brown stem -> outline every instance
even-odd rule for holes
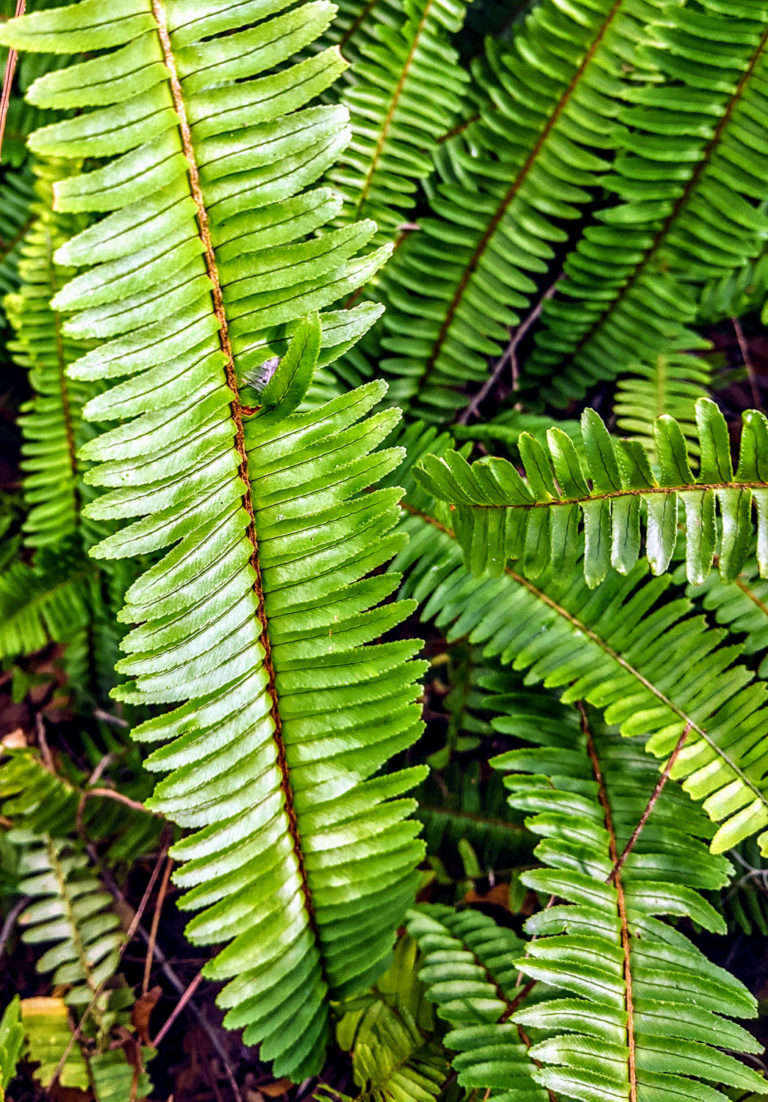
[[[167,892],[171,873],[173,868],[173,859],[168,857],[155,904],[146,955],[142,986],[142,996],[147,995],[154,952],[161,913]],[[151,1047],[157,1048],[156,1044]]]
[[[761,409],[761,401],[755,369],[750,356],[748,344],[746,340],[740,320],[732,316],[731,320],[738,342],[744,366],[746,369],[752,397],[753,404],[756,409]]]
[[[610,883],[614,881],[637,842],[643,828],[670,776],[672,769],[680,751],[686,741],[691,729],[690,724],[686,724],[661,776],[658,781],[648,802],[630,838],[621,854],[616,861],[607,882]]]
[[[150,1047],[156,1050],[162,1042],[172,1025],[194,994],[203,979],[203,971],[200,970],[181,995],[174,1008],[154,1039],[150,1043]],[[150,931],[150,938],[151,944],[148,945],[149,960],[154,950],[154,944],[152,940],[152,934]]]

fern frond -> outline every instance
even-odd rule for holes
[[[409,913],[408,929],[424,956],[424,966],[418,975],[426,985],[429,999],[436,1004],[438,1016],[449,1023],[450,1028],[444,1039],[446,1046],[454,1052],[452,1063],[460,1084],[467,1089],[486,1092],[481,1097],[498,1102],[524,1099],[528,1102],[548,1102],[547,1091],[537,1086],[533,1075],[535,1068],[528,1056],[527,1036],[509,1020],[523,992],[519,967],[514,963],[525,945],[513,931],[499,926],[490,918],[472,910],[456,911],[442,905],[424,905]]]
[[[87,1092],[90,1086],[87,1064],[81,1047],[77,1044],[70,1046],[74,1029],[70,1021],[70,1011],[63,999],[59,997],[35,997],[24,999],[21,1004],[22,1021],[26,1039],[27,1054],[32,1063],[37,1065],[34,1075],[43,1088],[49,1088],[65,1053],[70,1049],[57,1078],[61,1087]]]
[[[646,556],[655,575],[667,571],[678,539],[678,501],[684,510],[687,575],[692,584],[705,580],[719,548],[719,571],[725,580],[733,580],[740,572],[750,548],[753,526],[751,503],[754,498],[758,536],[757,558],[761,576],[768,574],[768,466],[768,420],[755,410],[744,412],[739,468],[734,476],[727,423],[716,405],[708,399],[698,399],[695,411],[701,460],[698,477],[693,475],[682,429],[671,416],[658,417],[654,425],[655,448],[660,461],[660,475],[656,479],[643,446],[631,441],[613,440],[597,413],[586,409],[581,420],[586,464],[582,464],[572,440],[561,429],[550,429],[546,450],[532,436],[522,435],[517,442],[526,468],[526,480],[504,459],[484,458],[471,465],[456,452],[423,458],[413,475],[440,500],[450,502],[454,526],[471,572],[502,574],[508,559],[519,560],[528,578],[538,578],[553,561],[560,570],[569,571],[583,552],[583,569],[590,588],[599,585],[612,567],[627,575],[639,559],[643,522],[646,528]],[[720,541],[715,506],[720,514]],[[578,527],[583,517],[583,536]]]
[[[132,522],[93,549],[98,558],[164,553],[129,589],[121,619],[137,626],[125,637],[120,672],[133,680],[114,694],[135,703],[180,706],[140,726],[135,737],[159,744],[148,766],[172,774],[157,787],[152,807],[193,832],[175,847],[183,908],[201,911],[186,928],[194,943],[227,945],[205,969],[212,979],[231,980],[220,995],[230,1027],[241,1027],[279,1074],[300,1079],[319,1070],[329,1032],[328,1001],[365,988],[386,963],[397,927],[416,887],[415,865],[422,852],[405,794],[422,776],[419,769],[373,778],[389,757],[412,743],[420,731],[414,640],[371,644],[405,616],[409,604],[376,605],[394,589],[394,578],[368,576],[398,549],[396,489],[363,493],[396,465],[400,452],[375,450],[399,419],[395,410],[367,416],[385,389],[374,383],[307,413],[245,408],[237,384],[274,357],[273,340],[304,378],[330,349],[348,341],[355,315],[327,320],[323,310],[367,281],[389,250],[359,255],[376,228],[370,221],[319,233],[338,214],[340,199],[324,189],[307,190],[333,163],[349,137],[343,107],[306,107],[344,68],[335,48],[292,62],[329,24],[333,7],[321,0],[296,8],[212,3],[202,15],[190,0],[124,0],[108,13],[94,0],[51,12],[35,13],[0,28],[0,39],[23,49],[109,51],[42,79],[29,91],[32,101],[62,108],[101,106],[34,133],[30,145],[40,153],[77,159],[95,153],[115,159],[56,186],[57,208],[106,215],[58,251],[58,262],[88,267],[55,296],[53,306],[78,313],[66,324],[71,336],[103,342],[69,370],[73,378],[120,380],[86,406],[87,418],[119,424],[82,448],[90,483],[108,491],[86,509],[92,519]],[[303,319],[318,312],[323,328],[319,331]]]
[[[34,567],[17,560],[0,577],[0,657],[14,657],[35,652],[52,642],[68,642],[87,624],[89,617],[87,580],[94,570],[91,563],[65,547],[56,553],[49,551],[39,556]]]
[[[0,1022],[0,1102],[4,1102],[6,1095],[5,1091],[14,1075],[21,1055],[24,1043],[24,1032],[21,1022],[21,1008],[19,996],[17,994],[4,1010]]]
[[[379,365],[393,380],[392,399],[411,405],[416,415],[431,421],[449,420],[462,402],[461,390],[485,379],[488,356],[496,356],[536,290],[535,278],[546,271],[557,243],[567,238],[562,223],[577,218],[594,194],[607,161],[594,151],[612,149],[623,65],[633,63],[643,24],[664,1],[604,0],[563,4],[543,0],[519,27],[510,49],[488,43],[488,84],[480,117],[452,139],[451,155],[457,181],[439,184],[431,197],[433,215],[419,220],[420,229],[401,244],[381,282],[389,305],[382,344],[388,354]]]
[[[623,372],[635,361],[638,349],[653,357],[684,337],[697,312],[695,291],[712,278],[726,275],[762,251],[768,223],[760,205],[767,197],[768,149],[760,134],[767,107],[764,88],[768,35],[763,8],[737,0],[725,11],[717,0],[695,0],[678,9],[675,20],[649,28],[649,52],[664,79],[626,92],[629,103],[619,114],[627,129],[611,176],[604,181],[621,202],[602,210],[566,262],[558,296],[542,305],[545,328],[537,335],[537,350],[524,367],[530,387],[547,378],[549,401],[559,405],[584,394],[590,386]]]
[[[700,454],[695,411],[696,401],[708,397],[712,382],[712,368],[704,357],[692,355],[690,346],[684,349],[674,347],[660,352],[650,360],[638,360],[631,365],[630,373],[618,379],[613,406],[613,413],[618,429],[643,445],[653,465],[658,462],[654,429],[655,420],[666,413],[678,422],[685,439],[689,456],[696,457]],[[705,341],[701,347],[708,347]]]
[[[431,153],[436,147],[438,138],[450,128],[458,111],[468,76],[458,64],[458,54],[449,37],[459,31],[466,11],[460,0],[405,0],[405,24],[396,28],[391,27],[387,10],[377,3],[368,15],[368,40],[362,47],[363,56],[351,72],[341,101],[349,108],[353,139],[329,178],[341,190],[347,200],[346,219],[369,217],[377,222],[380,240],[390,240],[414,204],[417,183],[432,170]]]
[[[51,298],[75,272],[54,263],[54,251],[83,224],[81,220],[52,211],[53,185],[64,173],[54,165],[36,164],[35,201],[31,206],[35,219],[21,246],[18,268],[20,290],[6,297],[4,304],[16,338],[9,346],[17,363],[27,369],[33,398],[23,406],[18,422],[23,435],[21,467],[25,503],[28,511],[23,528],[28,547],[54,547],[78,528],[79,499],[76,448],[84,441],[81,424],[86,392],[82,383],[66,378],[66,368],[83,353],[85,347],[62,332],[62,317],[48,306]]]
[[[360,1090],[359,1099],[375,1102],[431,1102],[440,1094],[449,1069],[445,1058],[434,1039],[434,1016],[417,973],[418,946],[409,939],[403,937],[396,946],[393,962],[369,992],[355,1000],[349,1007],[342,1006],[343,1014],[337,1026],[337,1040],[342,1049],[351,1053],[354,1079]]]
[[[534,853],[545,867],[522,874],[522,881],[541,895],[558,901],[526,922],[526,932],[533,935],[522,957],[509,963],[531,979],[560,989],[513,1016],[513,1022],[527,1029],[544,1029],[547,1035],[531,1047],[530,1056],[538,1066],[532,1076],[547,1089],[586,1102],[615,1098],[675,1098],[695,1100],[723,1098],[718,1091],[702,1087],[702,1081],[768,1093],[768,1083],[728,1053],[755,1052],[758,1042],[728,1018],[752,1018],[756,1012],[755,999],[739,981],[712,963],[678,930],[658,918],[688,916],[708,931],[725,933],[725,923],[700,892],[723,887],[733,869],[724,858],[707,853],[708,824],[673,782],[658,792],[656,771],[642,750],[642,744],[592,726],[585,714],[581,730],[527,732],[523,740],[534,744],[493,759],[496,767],[506,771],[511,806],[525,813],[527,826],[542,839]],[[517,734],[513,712],[495,721],[501,731]],[[636,833],[655,791],[657,797],[640,831]]]
[[[643,734],[650,753],[667,759],[685,729],[689,734],[671,772],[714,821],[721,824],[713,840],[714,852],[722,852],[768,826],[768,745],[766,741],[766,686],[737,661],[739,646],[722,644],[724,633],[710,627],[702,616],[692,616],[690,600],[664,596],[672,583],[669,576],[650,579],[645,564],[637,564],[628,576],[610,575],[596,591],[587,588],[580,565],[570,574],[551,568],[535,583],[509,566],[499,578],[474,578],[464,570],[461,551],[451,531],[440,522],[419,512],[403,522],[411,537],[408,548],[395,559],[394,568],[409,572],[403,592],[423,604],[422,617],[433,618],[450,639],[465,636],[487,656],[526,672],[526,683],[562,690],[564,701],[584,699],[605,711],[606,719],[628,736]],[[768,849],[768,833],[760,836],[761,850]]]

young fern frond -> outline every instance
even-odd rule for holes
[[[369,40],[362,48],[363,57],[353,68],[341,101],[349,107],[352,130],[352,142],[330,174],[331,181],[340,188],[347,201],[345,218],[370,217],[378,223],[380,240],[391,240],[414,204],[417,181],[426,177],[432,169],[431,153],[436,147],[438,138],[449,129],[459,109],[468,77],[458,63],[458,55],[449,38],[461,28],[465,8],[459,0],[406,0],[404,26],[391,27],[387,11],[377,4],[367,16]]]
[[[173,772],[157,788],[152,806],[193,832],[174,847],[184,908],[202,911],[186,928],[194,943],[228,945],[205,967],[208,977],[231,981],[219,996],[228,1018],[281,1074],[300,1079],[319,1070],[329,1032],[328,1001],[364,989],[382,968],[415,885],[417,824],[403,821],[414,804],[401,796],[421,778],[419,768],[372,778],[391,755],[410,746],[420,731],[414,642],[371,643],[405,617],[409,604],[376,605],[394,589],[395,578],[368,576],[398,549],[396,488],[364,493],[397,464],[400,452],[375,450],[399,419],[396,410],[367,416],[385,389],[374,383],[307,413],[293,413],[318,359],[354,339],[355,312],[303,320],[363,284],[389,250],[357,256],[376,228],[367,222],[318,233],[338,213],[340,200],[325,189],[305,190],[330,167],[349,137],[343,107],[305,107],[344,68],[336,48],[290,63],[329,23],[332,7],[322,0],[265,17],[257,0],[233,8],[222,0],[200,11],[191,0],[122,0],[107,12],[97,0],[13,20],[0,30],[0,39],[22,49],[109,51],[41,79],[30,91],[32,101],[62,108],[101,106],[35,133],[30,144],[47,155],[115,158],[56,187],[58,208],[107,215],[59,250],[58,261],[88,268],[55,296],[54,307],[77,312],[66,326],[71,336],[103,342],[69,370],[73,378],[119,380],[85,407],[89,419],[120,423],[84,446],[89,482],[108,491],[86,510],[90,518],[132,522],[93,549],[98,558],[165,552],[129,589],[121,619],[132,624],[120,670],[133,680],[114,694],[135,703],[180,705],[134,732],[142,741],[167,743],[149,758],[150,769]],[[267,360],[276,355],[294,372],[277,407],[267,403]],[[237,383],[261,367],[264,404],[256,416],[243,405]]]
[[[737,661],[739,646],[722,644],[724,632],[712,629],[702,616],[691,616],[692,603],[684,598],[664,600],[671,577],[649,578],[646,564],[637,564],[627,577],[611,574],[595,591],[587,588],[580,563],[570,574],[552,567],[535,583],[509,566],[500,577],[476,578],[466,572],[455,536],[445,525],[419,510],[402,522],[412,539],[392,565],[408,573],[402,594],[418,599],[425,619],[433,618],[451,640],[465,636],[489,657],[526,672],[526,683],[563,690],[564,701],[584,699],[604,710],[607,722],[617,725],[626,736],[643,734],[650,754],[668,758],[685,728],[689,734],[671,772],[719,826],[712,845],[719,853],[758,831],[763,852],[768,848],[768,759],[766,686]]]
[[[760,205],[768,196],[768,145],[761,134],[768,110],[765,88],[768,36],[763,8],[742,0],[724,5],[717,0],[696,0],[677,9],[674,23],[650,27],[648,52],[665,79],[625,92],[630,104],[619,113],[625,128],[621,151],[606,182],[621,202],[603,210],[564,263],[565,276],[556,298],[544,303],[542,315],[545,326],[537,336],[537,350],[524,367],[529,387],[546,377],[548,400],[562,406],[595,384],[625,371],[641,350],[653,356],[692,335],[685,329],[697,318],[696,289],[715,277],[726,275],[761,252],[768,225]]]
[[[449,1071],[447,1062],[433,1036],[435,1032],[434,1014],[425,996],[424,986],[418,978],[418,948],[411,939],[403,938],[396,945],[393,962],[369,992],[341,1008],[344,1012],[337,1026],[337,1040],[343,1051],[351,1052],[354,1081],[360,1089],[359,1102],[431,1102],[438,1097]]]
[[[432,215],[419,220],[420,229],[399,248],[381,282],[389,305],[382,344],[388,353],[379,366],[393,379],[392,398],[412,405],[415,414],[431,421],[449,420],[462,402],[461,389],[485,379],[488,355],[496,356],[537,288],[533,278],[546,272],[556,244],[567,237],[562,224],[578,217],[594,195],[607,161],[593,150],[612,148],[623,67],[634,59],[640,28],[664,1],[608,0],[564,4],[543,0],[521,25],[509,49],[488,43],[488,79],[481,116],[453,138],[451,157],[461,180],[439,184],[431,197]]]
[[[509,929],[497,926],[491,918],[472,910],[456,911],[443,905],[423,905],[408,915],[408,932],[417,941],[424,958],[424,966],[418,975],[427,987],[428,998],[437,1005],[437,1015],[449,1023],[450,1028],[444,1039],[446,1046],[454,1052],[452,1063],[460,1084],[468,1091],[484,1092],[481,1097],[497,1102],[513,1102],[516,1098],[530,1102],[551,1102],[545,1089],[538,1087],[534,1079],[535,1067],[528,1055],[529,1038],[510,1019],[524,992],[517,960],[525,944]]]
[[[66,368],[84,353],[84,346],[63,333],[61,315],[50,308],[49,302],[63,284],[74,275],[74,270],[54,263],[54,253],[82,224],[82,219],[55,213],[51,207],[54,182],[66,176],[56,165],[35,164],[35,202],[31,205],[35,220],[21,244],[18,272],[21,287],[4,302],[16,339],[9,345],[17,363],[27,369],[33,397],[23,408],[18,422],[23,435],[21,468],[27,516],[24,523],[25,541],[31,547],[53,547],[78,529],[80,501],[76,448],[83,442],[82,409],[88,393],[82,383],[66,378]]]
[[[670,348],[647,360],[637,360],[631,365],[630,372],[618,380],[613,405],[613,412],[618,430],[643,444],[653,465],[658,462],[654,430],[656,419],[665,414],[674,418],[678,423],[685,438],[689,457],[699,456],[698,430],[696,422],[695,407],[698,399],[708,397],[712,383],[712,367],[704,357],[693,355],[690,342],[686,348]],[[710,348],[708,342],[701,341],[700,349]]]
[[[708,824],[672,781],[659,791],[657,773],[638,743],[592,725],[585,710],[580,733],[571,724],[524,734],[533,745],[498,756],[492,764],[505,771],[511,806],[525,813],[527,826],[542,839],[533,853],[544,867],[522,874],[522,881],[542,896],[558,901],[527,920],[526,932],[532,936],[522,957],[509,962],[531,980],[549,985],[545,997],[511,1016],[517,1026],[546,1033],[530,1050],[534,1079],[547,1089],[586,1102],[625,1098],[723,1099],[723,1095],[700,1081],[768,1093],[768,1083],[728,1053],[756,1052],[757,1041],[729,1018],[752,1018],[756,1012],[755,999],[737,979],[707,960],[683,933],[658,918],[688,916],[707,931],[725,933],[725,922],[701,894],[727,884],[731,867],[725,859],[707,852]],[[496,720],[499,731],[517,735],[513,712]]]
[[[756,503],[757,559],[761,576],[768,576],[768,420],[755,410],[744,412],[739,466],[734,475],[727,424],[717,406],[707,398],[695,403],[700,463],[698,476],[693,475],[681,426],[668,415],[656,419],[653,432],[661,474],[655,477],[642,444],[612,439],[600,417],[591,409],[583,412],[582,431],[586,464],[582,464],[571,438],[559,428],[549,429],[547,450],[526,433],[517,441],[526,471],[525,481],[508,460],[486,457],[470,465],[457,451],[423,458],[413,475],[441,501],[450,502],[453,525],[472,573],[502,573],[508,560],[519,560],[526,577],[537,578],[552,564],[568,573],[583,553],[584,574],[590,588],[601,584],[612,567],[625,575],[632,570],[640,554],[642,525],[646,528],[646,556],[655,575],[668,570],[678,539],[678,500],[683,504],[688,581],[699,583],[708,576],[717,550],[719,571],[725,580],[733,580],[742,568],[751,546],[753,527],[751,504]]]

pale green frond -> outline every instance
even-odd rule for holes
[[[457,451],[422,458],[413,475],[439,500],[450,504],[451,520],[471,572],[501,574],[509,560],[516,560],[528,578],[538,578],[551,564],[568,573],[581,556],[588,586],[599,586],[612,568],[627,575],[637,562],[645,529],[645,554],[655,575],[668,570],[679,537],[678,524],[684,527],[688,580],[698,584],[708,576],[717,552],[719,572],[726,581],[735,579],[749,554],[754,524],[757,530],[757,560],[761,576],[768,574],[768,420],[756,410],[744,412],[739,469],[733,473],[728,429],[723,415],[712,400],[701,398],[695,405],[700,472],[694,476],[682,427],[667,414],[654,421],[655,451],[660,470],[655,476],[645,450],[636,442],[612,439],[600,417],[590,408],[582,416],[583,459],[566,433],[556,427],[549,430],[546,449],[527,433],[517,440],[526,478],[506,459],[483,458],[470,465]]]
[[[32,174],[27,171],[5,175],[0,186],[0,300],[15,289],[18,283],[18,268],[22,243],[27,232],[32,224],[34,216],[31,209],[35,197]],[[4,315],[0,315],[0,326],[4,327],[5,323]]]
[[[727,860],[707,852],[708,823],[673,782],[665,784],[642,823],[659,778],[639,739],[627,740],[591,722],[586,716],[582,723],[524,733],[525,746],[493,759],[496,767],[505,771],[511,806],[525,814],[527,827],[541,839],[534,854],[543,867],[522,874],[524,884],[555,903],[527,920],[526,932],[532,936],[523,953],[509,964],[531,980],[549,985],[545,997],[512,1015],[512,1022],[538,1035],[529,1055],[537,1064],[532,1077],[548,1089],[585,1102],[639,1098],[723,1099],[717,1088],[726,1086],[768,1093],[768,1082],[732,1054],[756,1052],[756,1039],[729,1019],[755,1017],[756,1000],[739,981],[714,964],[675,926],[659,919],[687,916],[708,931],[724,933],[724,922],[701,893],[723,887],[732,869]],[[503,704],[496,728],[508,735],[518,736],[514,712],[505,712]]]
[[[536,353],[526,361],[524,373],[531,389],[546,379],[548,401],[561,406],[582,395],[594,384],[623,372],[642,354],[650,358],[694,337],[687,329],[697,319],[696,291],[713,278],[725,277],[762,252],[768,229],[763,205],[768,197],[768,145],[764,133],[768,104],[765,87],[768,35],[765,4],[738,0],[725,6],[718,0],[690,0],[670,19],[648,29],[645,55],[656,64],[663,79],[624,92],[628,103],[618,114],[625,127],[618,155],[604,183],[619,201],[601,210],[565,263],[557,297],[544,303]]]
[[[479,85],[483,101],[480,116],[448,141],[453,180],[446,180],[431,190],[431,211],[397,251],[381,282],[388,308],[384,322],[382,370],[393,379],[392,399],[411,405],[416,415],[431,421],[449,421],[462,403],[464,388],[474,389],[486,377],[488,358],[498,356],[537,289],[537,279],[548,270],[557,246],[567,239],[567,223],[580,217],[597,193],[600,175],[608,168],[607,154],[614,148],[624,67],[633,65],[645,22],[666,7],[663,0],[580,0],[566,4],[544,0],[520,23],[508,48],[489,40],[487,68]]]

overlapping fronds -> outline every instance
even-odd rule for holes
[[[523,954],[507,966],[551,987],[550,995],[514,1014],[511,1021],[524,1028],[546,1031],[530,1050],[534,1079],[548,1090],[585,1102],[630,1098],[724,1099],[716,1087],[727,1086],[768,1093],[768,1082],[729,1053],[755,1053],[759,1045],[752,1036],[729,1019],[755,1017],[756,1000],[736,978],[708,961],[686,936],[658,916],[688,916],[707,931],[725,933],[725,922],[701,893],[723,887],[732,871],[728,861],[706,851],[710,825],[672,781],[659,790],[657,773],[637,739],[627,740],[590,722],[585,711],[580,733],[570,725],[525,732],[524,741],[534,744],[497,757],[493,764],[506,771],[511,805],[526,814],[527,826],[542,839],[533,854],[545,867],[522,874],[522,881],[541,895],[558,901],[527,920],[526,931],[532,936]],[[517,735],[514,712],[497,719],[499,730]]]
[[[388,304],[382,343],[388,353],[380,367],[393,378],[393,399],[410,403],[417,415],[432,421],[449,420],[462,401],[461,390],[485,378],[488,356],[496,356],[536,290],[534,278],[546,272],[556,244],[565,239],[564,224],[578,217],[593,195],[608,162],[594,150],[612,149],[623,67],[635,63],[636,46],[644,20],[664,5],[662,0],[604,0],[564,4],[543,0],[519,27],[508,49],[490,41],[481,115],[450,140],[454,180],[442,182],[431,195],[432,215],[419,219],[420,232],[411,234],[397,252],[382,281]]]
[[[24,1042],[24,1032],[21,1022],[20,998],[16,995],[4,1010],[0,1022],[0,1102],[4,1100],[6,1096],[5,1091],[14,1075],[22,1050]]]
[[[70,549],[64,547],[55,553],[49,552],[39,555],[34,566],[16,560],[0,577],[0,657],[13,657],[32,653],[52,642],[61,643],[69,642],[89,621],[88,578],[93,572],[92,564]]]
[[[122,700],[181,706],[137,729],[139,739],[172,742],[152,754],[151,769],[174,771],[157,789],[153,806],[193,832],[175,847],[184,907],[203,911],[186,930],[193,942],[228,945],[205,969],[213,979],[235,978],[220,995],[228,1017],[281,1073],[299,1078],[319,1070],[329,1029],[327,998],[363,989],[381,969],[414,888],[417,824],[403,822],[413,803],[400,797],[420,778],[419,769],[370,779],[390,755],[412,743],[420,728],[412,641],[368,645],[404,617],[408,605],[374,606],[393,589],[394,578],[365,578],[396,551],[396,489],[362,493],[397,463],[399,452],[374,450],[398,420],[395,411],[366,416],[385,388],[372,384],[309,413],[285,416],[294,403],[254,415],[241,401],[237,383],[260,369],[262,390],[278,357],[291,360],[305,381],[317,359],[348,343],[373,314],[321,315],[322,332],[301,321],[363,284],[388,251],[357,255],[376,229],[369,221],[317,234],[338,213],[340,200],[325,189],[306,190],[333,162],[349,137],[343,107],[306,107],[344,68],[335,47],[290,64],[327,27],[333,8],[323,0],[288,10],[212,3],[203,15],[187,0],[126,0],[107,13],[93,0],[53,12],[29,15],[0,29],[0,38],[22,49],[111,51],[44,77],[29,90],[33,102],[61,108],[100,106],[33,134],[32,148],[51,157],[115,156],[100,167],[56,186],[57,208],[107,215],[58,251],[58,262],[89,267],[54,298],[54,308],[79,312],[66,325],[70,336],[103,342],[69,371],[80,379],[125,379],[88,403],[86,416],[120,425],[85,445],[89,483],[109,490],[87,509],[93,519],[134,521],[94,549],[97,556],[130,556],[172,548],[129,588],[122,619],[137,625],[124,640]]]
[[[604,710],[607,721],[620,727],[626,736],[643,734],[650,753],[667,758],[685,730],[687,737],[671,773],[720,825],[712,844],[717,853],[768,826],[768,760],[766,687],[738,662],[739,646],[723,644],[724,631],[711,628],[703,616],[693,615],[691,601],[668,594],[671,576],[649,578],[647,565],[638,563],[627,576],[612,574],[595,591],[587,587],[580,564],[570,573],[551,568],[535,583],[509,566],[500,577],[475,578],[465,571],[460,548],[449,528],[420,512],[403,521],[412,538],[407,548],[395,561],[395,568],[409,571],[403,591],[423,604],[422,616],[433,618],[450,639],[465,636],[487,655],[526,672],[526,683],[562,690],[564,700],[585,700]],[[761,833],[761,849],[768,849],[768,835]]]
[[[23,407],[19,422],[23,437],[21,467],[27,515],[24,524],[25,542],[32,547],[56,546],[78,527],[79,494],[76,449],[83,440],[81,422],[86,393],[82,383],[66,378],[66,368],[85,351],[82,345],[62,332],[62,317],[48,305],[58,290],[75,272],[54,263],[54,252],[78,227],[78,219],[55,213],[52,208],[53,183],[64,174],[56,165],[35,165],[35,201],[30,207],[35,219],[21,244],[18,271],[20,288],[6,297],[4,305],[16,336],[9,346],[18,364],[27,369],[33,396]]]
[[[343,1007],[344,1013],[337,1026],[337,1040],[342,1049],[351,1053],[355,1083],[360,1090],[359,1099],[374,1102],[429,1102],[438,1097],[449,1072],[447,1061],[433,1037],[435,1032],[434,1015],[423,985],[418,978],[418,948],[411,939],[401,938],[396,947],[393,962],[369,992]]]
[[[638,442],[612,439],[599,415],[588,408],[581,419],[586,463],[582,463],[570,437],[558,428],[549,429],[547,450],[530,435],[521,435],[517,443],[527,473],[524,480],[510,461],[486,457],[470,465],[458,452],[422,458],[413,475],[440,500],[450,503],[453,524],[471,572],[501,574],[509,560],[519,560],[526,577],[537,578],[554,562],[558,570],[569,572],[582,554],[585,578],[592,588],[602,582],[612,567],[625,575],[636,565],[641,548],[641,528],[646,526],[645,554],[655,575],[668,570],[678,539],[678,512],[684,520],[687,574],[693,584],[706,579],[717,551],[720,576],[729,581],[737,577],[751,548],[753,528],[752,500],[756,506],[757,560],[761,576],[768,575],[768,420],[756,410],[744,412],[739,466],[734,475],[727,424],[715,403],[702,397],[695,406],[700,463],[698,476],[693,475],[682,428],[667,414],[654,421],[654,440],[661,473],[655,477],[644,449]]]
[[[557,298],[544,304],[542,317],[547,324],[537,337],[538,350],[526,363],[525,374],[531,387],[546,377],[548,401],[563,405],[600,380],[612,378],[636,361],[638,350],[653,357],[682,336],[697,314],[696,289],[715,277],[725,276],[762,251],[768,223],[760,205],[768,196],[768,144],[763,133],[768,105],[765,88],[767,34],[765,5],[738,0],[725,5],[719,0],[693,0],[675,11],[675,19],[648,29],[648,54],[658,66],[664,80],[625,91],[630,104],[619,113],[625,128],[621,151],[606,182],[620,202],[601,211],[566,262]]]
[[[353,67],[342,100],[349,109],[353,140],[329,176],[346,197],[345,218],[371,217],[377,222],[381,240],[391,239],[414,205],[417,181],[427,176],[432,168],[431,154],[441,136],[450,128],[457,114],[468,76],[458,63],[458,54],[449,37],[459,30],[464,17],[464,4],[458,0],[405,0],[403,26],[392,27],[387,9],[376,3],[367,15],[368,39],[362,46],[362,57]]]
[[[658,462],[654,430],[655,419],[665,414],[674,418],[678,423],[685,438],[690,458],[699,455],[698,433],[695,414],[696,401],[709,395],[712,382],[712,368],[706,357],[693,355],[690,345],[684,349],[672,348],[660,352],[649,360],[638,360],[631,365],[630,372],[618,379],[613,405],[613,413],[618,430],[643,444],[653,465]],[[701,348],[708,347],[705,342],[701,342]]]
[[[468,1090],[483,1092],[482,1097],[497,1102],[512,1102],[518,1098],[529,1102],[548,1102],[547,1090],[538,1087],[533,1077],[535,1067],[528,1055],[528,1037],[510,1019],[523,993],[519,967],[515,963],[525,945],[513,931],[500,927],[490,918],[472,910],[456,911],[442,905],[425,905],[409,914],[408,929],[424,956],[424,966],[418,974],[427,987],[428,998],[437,1005],[437,1015],[449,1023],[450,1028],[444,1039],[446,1046],[455,1053],[452,1063],[460,1084]]]

